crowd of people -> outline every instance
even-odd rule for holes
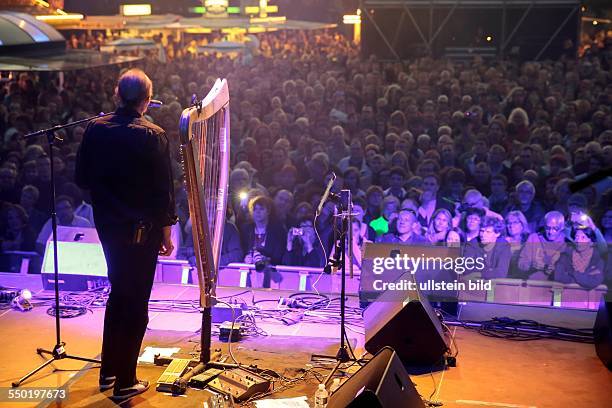
[[[320,212],[316,211],[327,182],[335,175],[332,191],[350,190],[354,205],[353,264],[361,267],[361,250],[367,241],[419,245],[459,245],[475,257],[487,254],[485,277],[555,280],[591,288],[605,282],[612,270],[608,247],[612,240],[612,176],[572,194],[570,183],[606,168],[612,161],[612,115],[611,40],[580,58],[563,57],[553,61],[527,62],[477,59],[465,62],[426,58],[405,62],[386,62],[360,55],[356,46],[336,31],[261,33],[259,50],[248,58],[183,55],[162,63],[152,57],[137,63],[153,80],[155,98],[165,101],[165,105],[146,114],[169,135],[174,162],[175,188],[180,222],[175,229],[179,257],[192,258],[191,225],[180,160],[178,127],[180,112],[190,105],[192,95],[204,96],[218,76],[228,79],[231,102],[231,168],[228,205],[221,264],[239,262],[323,267],[339,248],[334,241],[340,226],[333,201],[325,203]],[[0,87],[0,133],[4,139],[0,153],[1,251],[42,251],[50,233],[50,163],[46,139],[24,140],[24,133],[114,109],[114,85],[122,67],[113,66],[60,74],[14,74]],[[62,140],[54,145],[59,225],[94,226],[95,222],[87,195],[74,184],[75,155],[86,127],[78,126],[57,133]]]

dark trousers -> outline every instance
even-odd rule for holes
[[[117,376],[116,388],[128,387],[136,383],[136,368],[142,342],[148,323],[148,305],[154,278],[157,259],[162,237],[160,228],[152,230],[144,244],[136,245],[131,243],[133,233],[132,228],[106,228],[97,226],[108,268],[108,276],[111,286],[111,290],[105,311],[101,372],[101,376]]]

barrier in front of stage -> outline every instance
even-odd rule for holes
[[[317,291],[321,293],[339,293],[341,286],[341,272],[336,272],[329,274],[323,272],[322,268],[287,266],[278,265],[271,269],[263,271],[257,271],[254,264],[238,263],[231,263],[219,271],[218,285],[223,286],[251,287],[262,288],[269,276],[269,288],[296,291]],[[346,290],[348,294],[357,294],[359,290],[359,272],[355,271],[353,278],[347,275],[346,282]]]

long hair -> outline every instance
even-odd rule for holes
[[[441,214],[445,215],[448,220],[448,228],[446,234],[452,230],[452,216],[449,210],[444,208],[440,208],[435,210],[430,220],[426,234],[426,236],[431,242],[430,238],[436,235],[435,225],[435,221],[437,217]]]
[[[523,230],[521,233],[521,240],[524,242],[527,238],[531,232],[528,221],[523,213],[518,210],[508,212],[505,218],[507,224],[509,217],[514,217],[518,219],[522,226]],[[509,230],[506,235],[510,236]],[[507,225],[506,228],[507,230]]]

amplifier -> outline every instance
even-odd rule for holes
[[[71,291],[82,291],[94,289],[108,284],[106,260],[103,251],[97,232],[95,228],[58,226],[58,269],[59,277],[58,281],[60,290]],[[44,289],[49,290],[54,289],[54,252],[52,239],[47,241],[41,271],[41,276]]]

